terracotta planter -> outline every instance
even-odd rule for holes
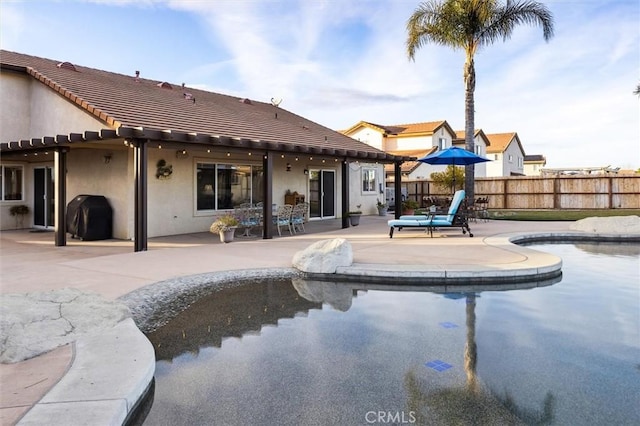
[[[415,211],[414,209],[404,209],[406,210],[402,210],[402,215],[414,215]]]

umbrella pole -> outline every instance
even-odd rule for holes
[[[456,168],[455,164],[456,163],[452,164],[452,195],[455,194],[456,188],[456,176],[455,171],[456,173]]]

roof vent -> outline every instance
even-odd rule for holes
[[[135,72],[135,81],[138,82],[139,82],[140,72],[141,71],[137,70]]]
[[[238,100],[242,103],[250,105],[252,104],[251,100],[247,98],[241,98],[243,99]]]
[[[63,69],[74,71],[78,72],[77,71],[76,67],[71,63],[69,62],[62,62],[58,64],[57,63],[57,67]]]
[[[185,100],[191,100],[194,104],[196,103],[196,99],[191,93],[185,92],[183,95]]]
[[[167,82],[160,82],[162,83],[158,83],[157,86],[158,87],[166,89],[170,89],[171,91],[172,87],[171,84],[170,84]]]

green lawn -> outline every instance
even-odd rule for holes
[[[619,216],[636,215],[640,216],[640,209],[620,209],[602,210],[604,209],[592,210],[501,210],[493,209],[488,212],[491,219],[500,220],[538,221],[573,221],[589,217],[600,217]]]

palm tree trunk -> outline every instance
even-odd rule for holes
[[[474,112],[475,72],[474,61],[472,55],[468,55],[464,67],[465,99],[465,148],[471,152],[475,152],[474,143],[474,136],[475,131]],[[472,206],[474,198],[474,174],[475,168],[473,164],[465,166],[465,183],[464,187],[468,206]]]
[[[478,381],[476,373],[477,359],[477,349],[475,337],[476,319],[475,311],[476,303],[476,297],[475,293],[470,293],[466,295],[466,323],[467,331],[464,358],[464,367],[467,378],[467,389],[475,393],[479,391]]]

